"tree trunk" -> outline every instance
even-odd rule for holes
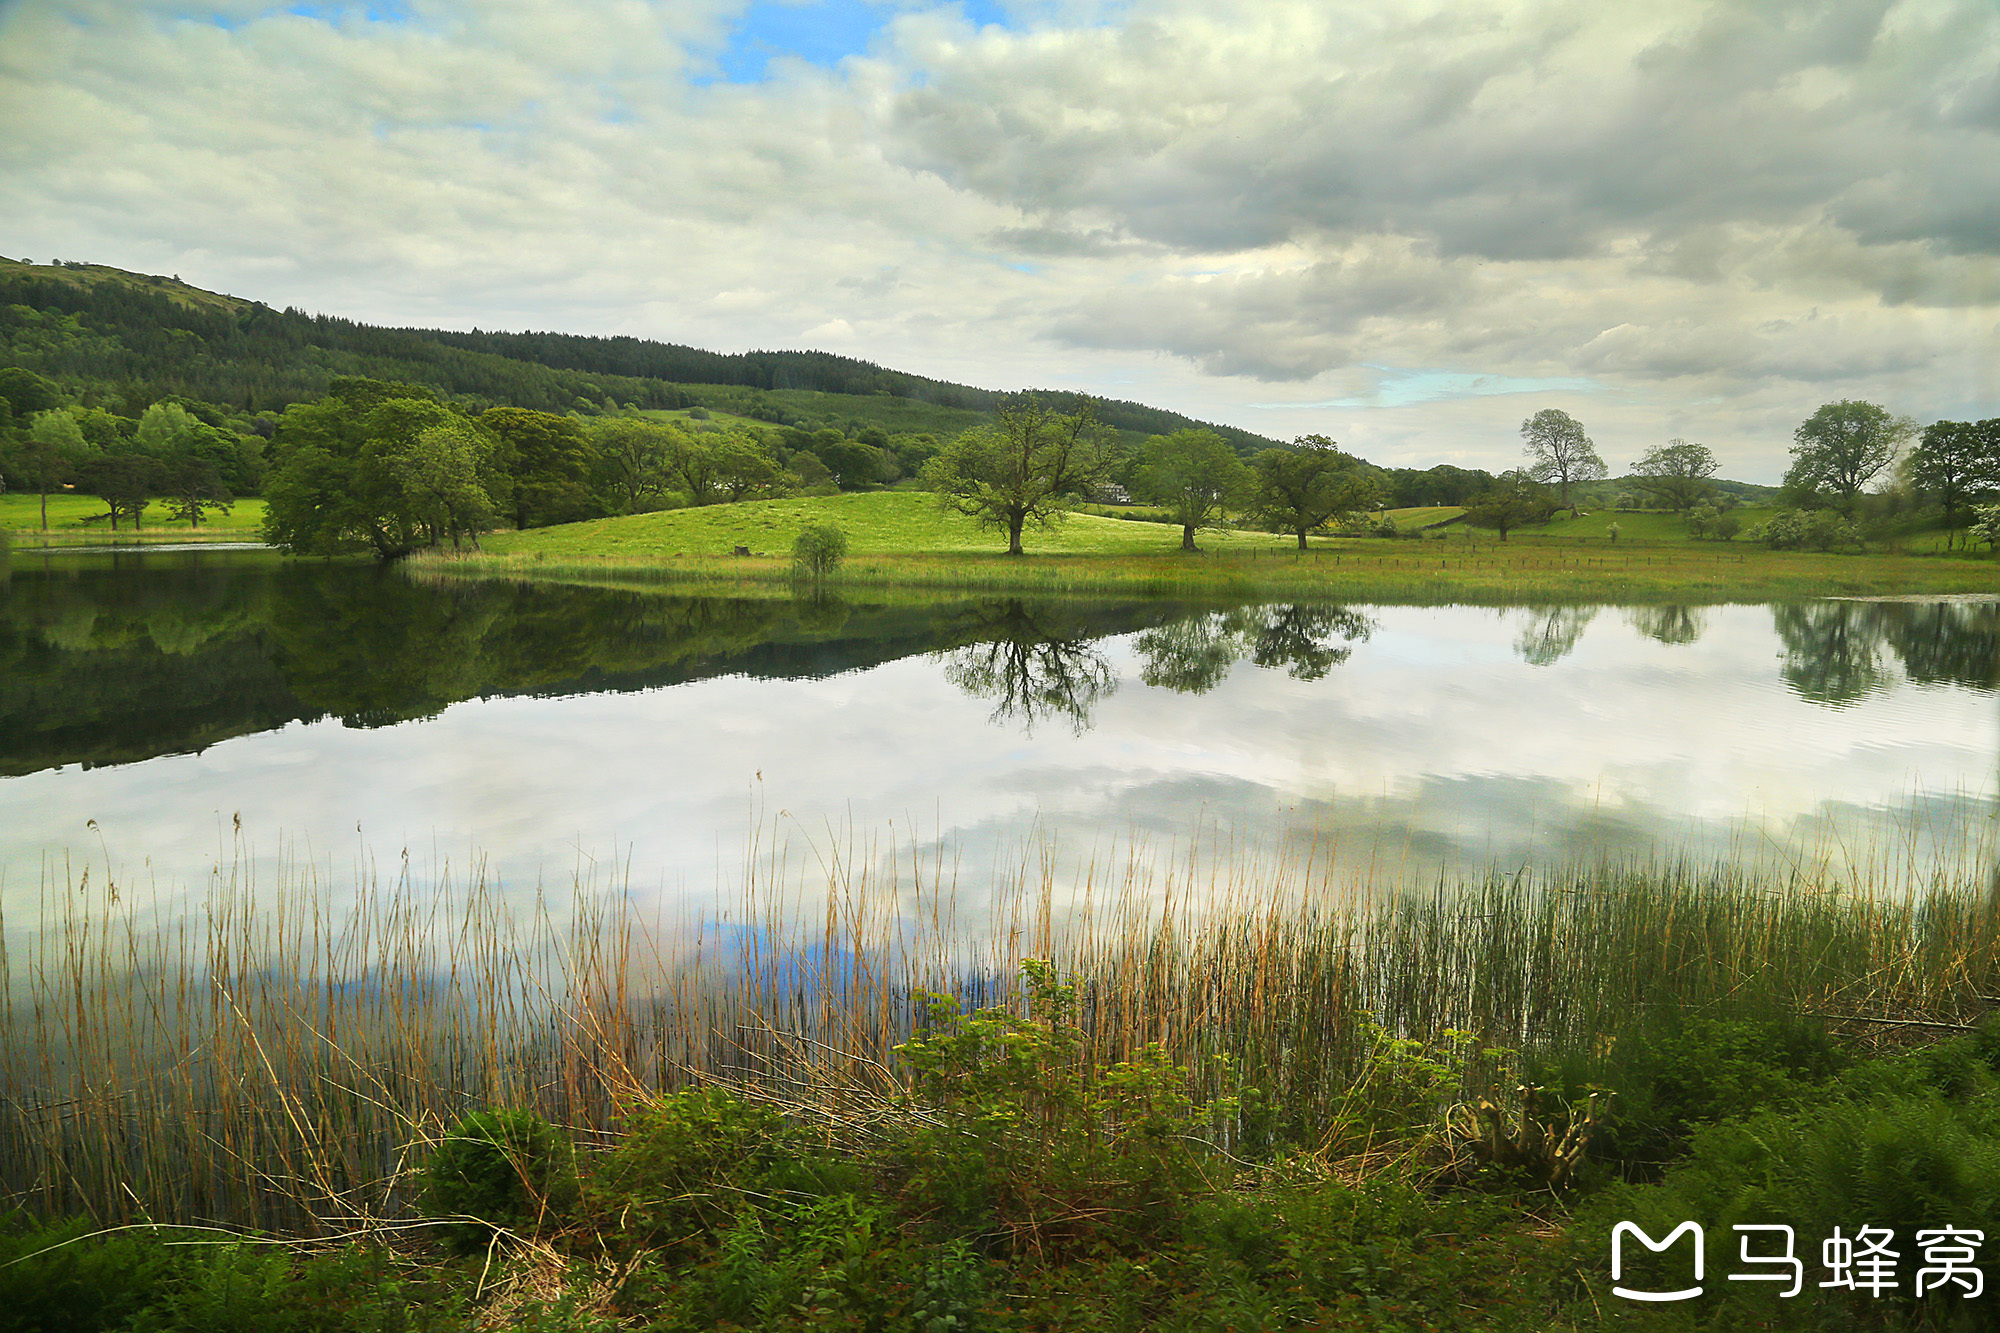
[[[1185,553],[1195,553],[1199,551],[1195,543],[1195,535],[1196,529],[1194,525],[1183,525],[1183,530],[1181,550]]]
[[[1305,552],[1308,548],[1306,534],[1306,530],[1302,528],[1297,530],[1298,551]]]
[[[1022,545],[1022,534],[1025,516],[1016,516],[1009,519],[1009,546],[1007,554],[1011,556],[1025,555]]]
[[[45,489],[40,495],[41,509],[41,530],[45,536],[48,532],[47,503],[48,493]]]

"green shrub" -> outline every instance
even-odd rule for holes
[[[1821,1026],[1790,1020],[1737,1020],[1684,1016],[1669,1011],[1620,1035],[1601,1062],[1573,1061],[1545,1072],[1545,1080],[1563,1089],[1571,1102],[1600,1085],[1612,1093],[1592,1142],[1591,1156],[1625,1175],[1650,1176],[1683,1151],[1698,1126],[1774,1108],[1791,1109],[1819,1095],[1820,1087],[1849,1063]]]
[[[489,1243],[497,1230],[531,1231],[553,1216],[562,1215],[575,1201],[574,1149],[565,1135],[532,1111],[505,1109],[470,1113],[444,1139],[423,1170],[420,1208],[428,1217],[473,1219],[444,1228],[447,1239],[465,1248]]]
[[[634,1118],[623,1140],[594,1166],[583,1186],[584,1211],[609,1242],[633,1250],[662,1246],[707,1248],[753,1202],[774,1204],[855,1193],[866,1186],[858,1166],[814,1152],[801,1134],[774,1109],[742,1100],[723,1088],[705,1088],[670,1095]]]
[[[793,542],[793,572],[795,577],[816,582],[824,580],[836,570],[847,553],[848,539],[842,528],[830,523],[816,523],[806,526]]]
[[[0,1333],[38,1333],[42,1330],[74,1330],[78,1333],[124,1327],[135,1313],[158,1300],[175,1279],[179,1268],[172,1253],[151,1236],[131,1233],[88,1239],[94,1227],[84,1219],[41,1225],[19,1212],[0,1216]]]
[[[1224,1098],[1198,1109],[1188,1094],[1189,1073],[1157,1045],[1110,1067],[1091,1067],[1082,1055],[1082,1033],[1074,1021],[1075,987],[1058,981],[1052,964],[1029,959],[1023,963],[1028,1013],[995,1006],[964,1016],[947,997],[931,996],[929,1023],[898,1050],[913,1076],[900,1139],[889,1154],[902,1202],[918,1218],[954,1235],[973,1235],[1042,1252],[1078,1244],[1158,1235],[1170,1225],[1181,1201],[1210,1189],[1211,1154],[1201,1137],[1216,1117],[1233,1117],[1237,1103]]]

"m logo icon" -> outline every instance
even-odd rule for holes
[[[1632,1290],[1614,1285],[1612,1294],[1630,1300],[1653,1302],[1667,1302],[1691,1299],[1702,1295],[1703,1287],[1699,1285],[1704,1276],[1705,1236],[1702,1227],[1696,1222],[1684,1221],[1663,1240],[1656,1242],[1631,1221],[1621,1221],[1613,1229],[1611,1236],[1611,1274],[1614,1284],[1622,1279],[1623,1259],[1621,1241],[1627,1233],[1650,1252],[1659,1253],[1666,1251],[1685,1234],[1692,1234],[1694,1247],[1693,1276],[1697,1284],[1677,1291],[1655,1292]]]

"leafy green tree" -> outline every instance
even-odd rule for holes
[[[1560,507],[1575,510],[1570,489],[1573,482],[1603,479],[1607,468],[1579,421],[1558,409],[1544,409],[1523,422],[1519,432],[1526,442],[1524,451],[1530,460],[1526,473],[1532,480],[1546,484],[1553,482],[1559,486]]]
[[[1196,528],[1220,526],[1230,506],[1241,503],[1250,490],[1251,471],[1220,434],[1202,428],[1184,428],[1169,435],[1150,437],[1142,448],[1134,495],[1165,508],[1171,520],[1182,527],[1182,551],[1196,552]]]
[[[494,502],[482,478],[483,464],[494,448],[493,439],[469,422],[454,421],[428,427],[395,456],[394,467],[410,505],[430,531],[433,546],[448,534],[455,550],[460,548],[462,536],[470,536],[474,549],[478,549],[478,532],[492,528],[496,515]]]
[[[9,451],[8,466],[40,496],[42,532],[48,532],[47,501],[49,494],[59,489],[95,451],[86,440],[74,417],[66,411],[45,410],[28,419],[27,428]]]
[[[779,485],[781,470],[762,442],[743,432],[728,432],[715,439],[710,446],[715,459],[715,484],[729,502],[739,502],[753,495],[770,492]]]
[[[1979,495],[2000,488],[2000,417],[1975,423],[1939,421],[1925,427],[1919,441],[1905,462],[1905,476],[1911,485],[1936,497],[1943,509],[1946,528],[1955,527],[1955,515]]]
[[[1474,526],[1497,529],[1504,542],[1508,532],[1524,524],[1545,521],[1558,507],[1541,484],[1524,471],[1516,470],[1502,475],[1489,490],[1474,498],[1465,513],[1465,521]]]
[[[667,489],[673,476],[672,462],[677,432],[645,418],[620,416],[593,422],[588,433],[598,453],[600,479],[607,506],[614,513],[627,514],[639,511],[642,501]]]
[[[10,407],[12,420],[17,423],[24,422],[41,412],[57,410],[64,406],[68,396],[59,385],[34,372],[18,366],[0,367],[0,399],[6,400]]]
[[[1339,515],[1372,508],[1379,500],[1378,488],[1357,459],[1338,450],[1333,441],[1319,434],[1300,437],[1292,450],[1271,449],[1260,452],[1254,459],[1255,487],[1251,513],[1271,530],[1295,533],[1300,551],[1307,548],[1307,533],[1319,529]]]
[[[700,506],[718,499],[720,465],[716,448],[704,438],[670,424],[671,440],[668,453],[668,469],[688,495],[690,504]]]
[[[1785,478],[1785,487],[1800,503],[1831,504],[1851,517],[1863,487],[1892,464],[1902,443],[1916,430],[1913,420],[1895,417],[1879,405],[1855,400],[1844,400],[1823,406],[1795,430],[1794,461]]]
[[[843,437],[818,448],[816,452],[842,490],[853,490],[882,480],[883,465],[882,450],[859,439],[848,439]]]
[[[1107,434],[1087,402],[1068,413],[1058,413],[1031,396],[1009,402],[996,411],[994,424],[966,431],[924,466],[923,478],[943,504],[1008,533],[1008,555],[1023,555],[1022,532],[1029,521],[1045,527],[1058,520],[1104,472]]]
[[[129,518],[135,531],[142,529],[143,512],[165,484],[163,463],[150,455],[133,451],[96,454],[84,460],[77,473],[82,489],[103,499],[107,505],[112,531],[118,530],[120,517]]]
[[[425,387],[356,378],[336,378],[321,401],[295,405],[283,415],[275,442],[277,458],[265,488],[267,540],[295,554],[329,555],[370,549],[382,560],[403,557],[423,544],[429,529],[404,483],[403,461],[426,430],[464,421]]]
[[[511,516],[515,527],[522,529],[569,522],[596,516],[601,510],[589,484],[598,459],[593,441],[574,418],[517,407],[494,407],[477,417],[478,424],[498,442],[494,461],[512,480]]]
[[[204,512],[211,511],[226,513],[233,511],[235,499],[213,462],[191,454],[182,456],[161,465],[159,485],[169,513],[174,519],[188,522],[191,528],[199,527]]]
[[[1710,481],[1719,464],[1707,446],[1677,438],[1664,445],[1653,447],[1633,465],[1632,486],[1655,498],[1675,513],[1688,510],[1708,499],[1714,489]]]

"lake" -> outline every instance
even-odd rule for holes
[[[306,875],[333,895],[367,875],[431,880],[480,873],[511,897],[585,881],[679,913],[723,913],[754,883],[812,888],[852,874],[929,879],[973,910],[1024,887],[1184,896],[1275,883],[1321,895],[1597,858],[1733,857],[1906,885],[1942,867],[1991,864],[2000,814],[2000,606],[1989,600],[1823,601],[1767,606],[1227,606],[1133,600],[695,598],[651,589],[416,583],[396,569],[286,562],[266,552],[156,552],[83,556],[15,555],[0,589],[0,906],[17,932],[43,897],[89,873],[171,909],[232,865],[272,878]]]

